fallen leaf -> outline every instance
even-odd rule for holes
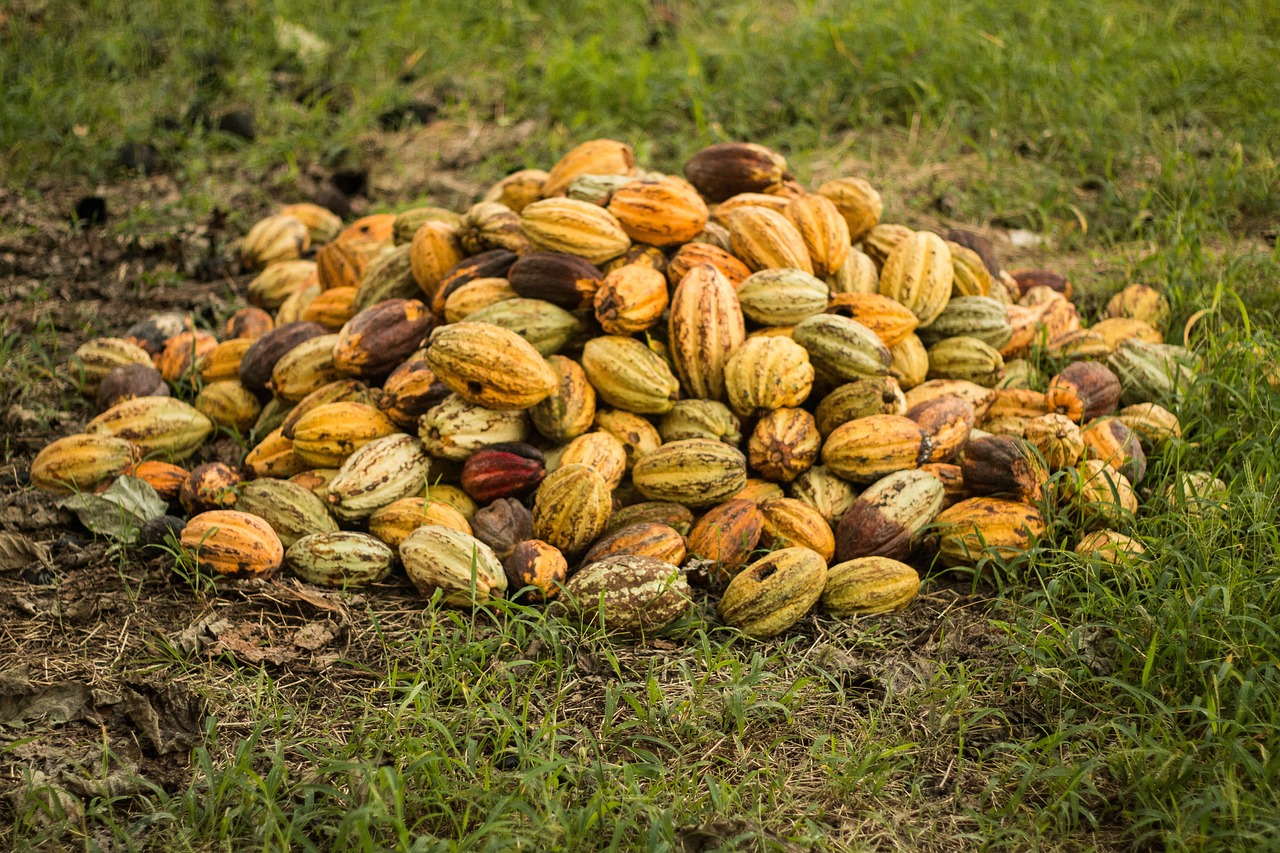
[[[9,570],[26,568],[33,564],[49,564],[50,556],[47,550],[43,546],[20,534],[10,533],[0,533],[0,570]]]
[[[109,488],[99,495],[84,493],[73,495],[59,502],[58,506],[73,511],[88,530],[128,544],[136,541],[143,524],[166,513],[167,504],[149,483],[139,478],[121,475]]]

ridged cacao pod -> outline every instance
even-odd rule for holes
[[[791,547],[805,547],[817,553],[828,562],[835,554],[835,542],[831,526],[818,510],[801,501],[791,498],[782,497],[760,502],[759,508],[763,518],[761,545],[772,550]]]
[[[462,471],[462,488],[478,503],[485,504],[500,498],[523,498],[535,490],[546,475],[546,463],[543,454],[535,448],[522,442],[505,442],[481,448],[467,458]]]
[[[253,393],[260,395],[267,393],[274,368],[283,356],[305,341],[326,334],[325,329],[316,323],[297,322],[277,327],[256,340],[244,353],[240,360],[239,377],[242,384]]]
[[[594,315],[606,333],[613,335],[628,335],[644,331],[657,323],[667,309],[669,302],[666,277],[652,268],[631,264],[610,272],[594,295]]]
[[[428,479],[430,461],[420,441],[415,437],[400,432],[373,439],[355,449],[341,464],[338,472],[329,483],[326,499],[330,512],[341,521],[355,521],[367,517],[376,510],[395,501],[421,492]]]
[[[541,187],[541,195],[545,198],[561,195],[575,178],[584,174],[607,175],[631,175],[635,173],[635,157],[630,145],[615,140],[602,138],[580,143],[564,155],[550,170]]]
[[[329,332],[337,332],[355,313],[355,304],[359,291],[353,287],[340,287],[327,290],[323,290],[308,302],[300,317],[301,321],[318,323]]]
[[[793,330],[792,339],[806,350],[815,369],[824,375],[844,381],[882,377],[888,374],[892,359],[888,349],[874,332],[852,319],[831,314],[819,314],[807,318],[798,323]]]
[[[492,409],[503,410],[527,409],[556,391],[557,377],[540,354],[526,341],[513,332],[488,324],[463,322],[439,328],[432,334],[426,356],[429,365],[440,380],[456,394],[469,402]]]
[[[428,525],[442,526],[469,535],[473,534],[472,526],[457,508],[440,500],[429,500],[423,497],[415,496],[397,500],[374,511],[369,517],[367,523],[369,533],[387,545],[398,554],[400,544],[417,528]]]
[[[633,469],[637,460],[644,455],[658,448],[663,442],[658,430],[645,418],[629,412],[613,409],[597,410],[595,421],[595,427],[611,434],[621,442],[626,454],[628,471]]]
[[[633,555],[651,557],[679,567],[684,561],[686,552],[685,538],[677,531],[666,525],[649,522],[638,522],[602,536],[584,555],[581,562],[583,567],[607,558],[622,555]]]
[[[462,249],[458,242],[456,228],[440,222],[426,222],[416,231],[409,245],[410,270],[416,284],[428,301],[433,300],[447,274],[465,262]]]
[[[652,634],[668,626],[688,610],[691,599],[688,583],[677,567],[654,558],[637,555],[620,555],[602,559],[576,572],[565,585],[560,598],[571,617],[584,622],[600,625],[608,631],[631,635]]]
[[[441,402],[451,393],[443,383],[439,382],[423,357],[415,356],[396,367],[386,379],[377,401],[378,406],[398,427],[408,430],[416,429],[422,415]]]
[[[842,617],[874,614],[902,610],[914,600],[920,587],[919,575],[915,569],[899,561],[883,557],[869,556],[839,563],[828,570],[827,581],[820,600],[822,607],[833,616]]]
[[[55,494],[70,494],[82,491],[89,491],[99,484],[117,477],[140,459],[140,451],[130,441],[110,435],[94,434],[77,434],[58,439],[45,446],[36,456],[29,469],[30,482],[41,490]]]
[[[1051,472],[1074,467],[1083,455],[1084,449],[1084,440],[1080,428],[1069,418],[1062,414],[1052,413],[1029,420],[1023,433],[1023,438],[1036,448]]]
[[[612,515],[602,535],[608,535],[624,527],[642,522],[658,524],[670,527],[683,536],[687,536],[694,523],[694,516],[690,509],[679,504],[657,501],[642,501],[619,508]]]
[[[929,232],[914,232],[899,243],[887,258],[879,277],[880,293],[900,303],[916,315],[922,327],[928,327],[943,311],[951,296],[954,275],[949,248],[941,238]]]
[[[479,279],[494,278],[505,279],[517,258],[516,254],[504,249],[497,249],[464,259],[446,271],[431,295],[430,310],[435,317],[445,316],[445,304],[455,291],[469,283]]]
[[[905,393],[905,403],[908,408],[913,408],[928,400],[944,396],[953,395],[965,400],[973,406],[976,421],[981,422],[987,415],[997,397],[996,391],[965,380],[943,380],[929,380]]]
[[[433,457],[461,461],[466,459],[472,452],[486,445],[509,441],[523,441],[528,437],[529,419],[523,411],[498,411],[471,404],[457,395],[451,395],[423,415],[419,424],[419,435],[428,451]]]
[[[167,382],[174,384],[190,378],[197,362],[217,346],[216,338],[208,332],[200,331],[190,331],[181,333],[167,340],[163,349],[155,359],[155,365]]]
[[[965,296],[952,298],[943,310],[928,328],[919,330],[921,339],[928,346],[947,338],[965,336],[978,339],[999,351],[1009,343],[1013,335],[1013,329],[1009,322],[1005,306],[996,300],[986,296]]]
[[[741,421],[725,404],[709,400],[682,400],[676,402],[671,411],[665,415],[659,425],[659,431],[664,442],[669,442],[691,438],[703,438],[719,440],[736,447],[741,443]]]
[[[917,422],[929,437],[931,443],[930,462],[940,463],[947,462],[964,446],[975,423],[973,408],[969,402],[960,397],[949,395],[930,399],[908,410],[906,416]]]
[[[874,333],[886,347],[891,348],[912,335],[918,324],[916,315],[893,300],[878,294],[864,293],[843,293],[832,295],[825,312],[849,317]]]
[[[442,604],[449,607],[468,608],[484,604],[507,591],[507,579],[501,563],[490,547],[471,536],[439,525],[425,525],[415,530],[400,543],[400,557],[409,578],[422,595],[430,597],[440,590]]]
[[[780,213],[758,206],[745,206],[729,215],[727,224],[732,252],[754,271],[786,268],[799,270],[812,275],[813,267],[803,240],[795,226]]]
[[[900,224],[890,223],[877,223],[862,236],[862,249],[881,271],[888,258],[897,247],[908,237],[915,233],[909,228]]]
[[[335,213],[324,207],[311,203],[296,203],[281,207],[278,215],[291,216],[305,224],[308,229],[312,246],[323,244],[335,238],[342,228],[341,220]]]
[[[237,486],[236,509],[260,517],[268,523],[286,549],[305,536],[317,533],[336,532],[338,527],[322,500],[314,493],[298,483],[277,479],[265,478],[242,483]]]
[[[861,379],[841,385],[825,396],[816,408],[815,417],[820,434],[825,438],[839,426],[862,417],[884,414],[905,415],[907,410],[905,399],[896,381],[888,377]]]
[[[293,451],[309,467],[338,467],[357,450],[375,439],[386,437],[396,433],[395,425],[382,413],[370,405],[348,401],[324,404],[311,410],[293,425]]]
[[[631,246],[631,241],[616,218],[604,208],[586,202],[565,198],[550,198],[530,204],[520,214],[521,230],[534,250],[563,252],[584,258],[594,264],[601,264],[624,253]]]
[[[278,215],[267,217],[256,223],[245,237],[240,246],[240,261],[245,270],[260,270],[275,262],[291,260],[299,257],[310,247],[310,231],[302,221],[292,216]]]
[[[320,248],[316,255],[315,268],[317,282],[323,291],[341,288],[358,288],[373,255],[381,251],[377,245],[365,242],[335,241],[327,244]]]
[[[987,297],[999,293],[998,287],[982,256],[977,252],[948,238],[947,243],[951,253],[953,274],[953,283],[952,292],[953,298],[974,297]],[[993,297],[998,303],[1004,304],[998,297]]]
[[[312,467],[294,452],[292,440],[283,436],[282,431],[278,428],[269,433],[246,455],[243,466],[250,476],[256,478],[266,477],[284,479],[292,477],[305,471]]]
[[[316,389],[290,408],[280,424],[282,435],[292,441],[294,433],[294,427],[301,418],[314,409],[325,404],[339,402],[354,402],[372,405],[376,399],[373,392],[360,381],[349,379],[337,379]]]
[[[1114,413],[1122,392],[1120,381],[1105,365],[1091,362],[1076,362],[1068,366],[1050,381],[1046,394],[1046,404],[1052,411],[1066,416],[1076,423],[1084,423],[1105,415]]]
[[[533,530],[536,537],[560,549],[568,557],[576,557],[588,548],[604,529],[612,509],[608,486],[601,476],[586,465],[564,465],[547,476],[535,497],[533,513]]]
[[[1145,548],[1137,540],[1112,530],[1103,530],[1087,534],[1081,539],[1074,550],[1077,554],[1098,559],[1113,565],[1119,565],[1145,553]]]
[[[527,169],[514,172],[503,178],[489,188],[484,197],[484,201],[496,201],[504,204],[518,212],[526,205],[542,198],[542,188],[550,174],[545,171],[536,169]]]
[[[745,499],[734,499],[712,508],[694,523],[687,537],[687,552],[691,556],[713,563],[712,577],[721,583],[726,582],[742,568],[756,549],[763,531],[764,517],[756,502]]]
[[[1138,502],[1131,483],[1125,476],[1101,460],[1087,459],[1081,461],[1063,486],[1067,494],[1087,525],[1108,525],[1115,526],[1131,524],[1138,511]]]
[[[760,418],[748,442],[748,460],[751,468],[767,479],[782,482],[790,482],[816,462],[822,442],[813,416],[803,409],[781,408],[769,412]]]
[[[86,434],[108,435],[127,440],[139,448],[145,456],[156,455],[168,461],[180,461],[192,455],[212,432],[214,427],[210,419],[188,404],[169,397],[139,397],[119,403],[91,420],[85,427]]]
[[[977,497],[964,500],[939,514],[937,518],[939,559],[944,566],[974,566],[982,559],[992,557],[1006,560],[1014,558],[1032,546],[1045,530],[1044,519],[1038,510],[1028,504],[987,497]]]
[[[1000,353],[989,345],[976,338],[961,336],[946,339],[929,348],[929,379],[958,379],[989,387],[995,386],[1003,373],[1004,361]]]
[[[681,246],[670,259],[666,271],[667,278],[672,287],[676,287],[693,268],[705,264],[709,264],[725,277],[735,288],[751,274],[751,270],[744,264],[723,248],[712,244],[700,242],[691,242]]]
[[[705,203],[693,187],[676,180],[659,180],[655,181],[633,181],[612,192],[607,208],[617,219],[623,229],[633,241],[661,247],[674,246],[686,243],[698,235],[706,225],[710,214]]]
[[[532,539],[518,542],[503,563],[508,582],[508,590],[514,593],[525,591],[518,598],[533,603],[542,603],[558,597],[568,575],[568,564],[563,554],[556,548],[540,540]]]
[[[626,472],[626,452],[621,441],[611,434],[602,430],[597,430],[578,437],[566,446],[560,456],[559,465],[583,464],[589,467],[600,475],[610,490],[617,489]]]
[[[334,346],[340,337],[336,334],[325,334],[304,341],[283,355],[274,366],[268,388],[275,396],[287,402],[297,403],[315,391],[342,378],[344,374],[334,365]]]
[[[467,320],[485,310],[506,301],[519,298],[506,279],[496,278],[477,278],[463,284],[451,292],[444,304],[443,315],[445,323],[452,324]]]
[[[423,293],[413,275],[413,265],[410,256],[412,246],[398,246],[381,253],[370,261],[354,297],[351,301],[351,312],[356,314],[389,299],[414,299]]]
[[[781,326],[792,325],[810,316],[821,313],[826,309],[828,301],[828,287],[824,282],[812,275],[796,269],[783,269],[773,268],[754,273],[737,287],[737,295],[743,314],[755,322],[767,326]]]
[[[787,165],[784,156],[761,145],[729,142],[712,145],[694,154],[685,164],[684,173],[701,195],[715,204],[743,192],[763,192],[782,183],[787,173]]]
[[[552,441],[567,442],[585,433],[590,429],[596,413],[596,392],[579,364],[564,356],[552,355],[547,358],[547,362],[557,377],[557,390],[529,409],[529,415],[538,432]]]
[[[826,279],[832,294],[856,294],[879,295],[879,273],[875,262],[863,252],[855,248],[850,251],[843,265]]]
[[[825,181],[817,190],[818,194],[830,200],[845,219],[851,242],[858,242],[879,222],[883,207],[881,195],[864,179],[853,177],[844,177]]]
[[[470,207],[462,216],[458,225],[458,240],[465,254],[472,255],[498,248],[510,250],[518,254],[528,249],[528,244],[520,229],[520,215],[499,202],[481,202]]]
[[[68,371],[77,382],[82,393],[88,396],[94,396],[107,375],[117,368],[132,365],[154,367],[152,357],[141,346],[121,338],[98,338],[84,344],[75,351],[68,366]]]
[[[803,241],[816,275],[826,277],[839,270],[844,263],[851,248],[851,242],[848,224],[838,207],[829,199],[820,194],[807,194],[791,201],[783,211],[783,215],[795,226]]]
[[[900,560],[906,559],[919,540],[922,530],[934,520],[943,508],[946,490],[941,480],[927,471],[902,471],[884,477],[855,499],[839,521],[836,530],[836,559],[842,562],[869,556],[877,556]]]
[[[613,407],[639,414],[661,414],[669,411],[678,396],[679,383],[664,360],[638,340],[614,335],[592,338],[584,347],[582,355],[582,369],[599,396]]]
[[[309,287],[319,287],[319,276],[317,264],[312,261],[292,260],[271,264],[249,283],[246,289],[246,299],[252,306],[268,311],[275,311],[281,308],[289,298]]]
[[[1145,322],[1157,330],[1167,329],[1171,314],[1170,304],[1164,294],[1152,287],[1140,284],[1131,284],[1116,294],[1108,301],[1105,311],[1107,318],[1126,318]]]
[[[755,337],[744,342],[734,353],[725,367],[724,376],[730,408],[743,417],[784,407],[798,407],[807,399],[812,388],[814,371],[808,351],[788,337]]]
[[[1156,403],[1139,403],[1122,409],[1117,413],[1120,420],[1132,429],[1146,443],[1151,446],[1157,446],[1170,439],[1181,437],[1181,427],[1176,415]]]
[[[832,432],[823,446],[821,457],[824,464],[837,475],[856,483],[871,483],[894,472],[914,469],[928,462],[931,451],[931,441],[923,429],[915,422],[903,416],[891,415],[872,415],[843,424]]]
[[[702,264],[692,268],[679,282],[672,297],[669,314],[668,341],[673,368],[690,396],[698,399],[723,400],[725,395],[725,368],[745,338],[745,326],[742,311],[733,285],[716,267],[709,264]]]
[[[1033,446],[1021,438],[1007,435],[997,435],[972,440],[966,445],[962,467],[964,483],[969,491],[976,496],[1009,496],[1027,503],[1033,503],[1042,499],[1048,479],[1048,472]]]
[[[827,567],[824,558],[807,548],[786,548],[772,553],[748,566],[731,580],[718,605],[719,617],[727,624],[740,630],[748,636],[759,639],[775,636],[793,626],[819,599],[827,580]]]
[[[1139,485],[1145,476],[1147,466],[1145,454],[1136,434],[1118,418],[1103,418],[1092,423],[1082,431],[1086,458],[1100,460],[1122,473],[1133,485]]]
[[[188,472],[179,466],[169,463],[152,460],[148,460],[126,468],[124,473],[147,482],[163,500],[170,502],[178,499],[182,486],[187,480]]]
[[[396,556],[390,547],[369,534],[351,531],[335,531],[309,534],[290,545],[285,554],[286,561],[293,573],[308,583],[331,588],[357,588],[383,580],[389,575]]]
[[[857,491],[851,484],[836,475],[824,466],[812,466],[797,477],[791,487],[790,496],[814,508],[833,527],[849,508],[857,497]]]
[[[231,510],[215,510],[195,515],[183,529],[180,538],[181,546],[194,557],[197,566],[200,570],[231,578],[252,577],[269,577],[281,566],[284,556],[284,549],[278,537],[264,520],[248,513]]]
[[[576,311],[590,306],[603,278],[599,269],[592,263],[578,256],[561,252],[530,252],[521,256],[511,266],[507,276],[513,290],[521,297],[544,300],[567,310]]]
[[[1106,318],[1094,324],[1089,328],[1093,332],[1102,336],[1109,350],[1113,350],[1125,339],[1134,338],[1150,343],[1158,344],[1163,342],[1164,337],[1162,332],[1146,322],[1129,318]]]
[[[727,499],[744,485],[746,478],[746,460],[741,452],[721,442],[707,439],[687,439],[666,444],[642,456],[636,463],[632,473],[632,480],[638,490],[648,499],[674,502],[693,507],[711,505]]]
[[[1179,399],[1192,378],[1192,370],[1176,357],[1176,352],[1158,344],[1151,344],[1133,338],[1121,341],[1107,361],[1108,365],[1119,379],[1123,388],[1122,401],[1125,405],[1147,402],[1159,402]]]

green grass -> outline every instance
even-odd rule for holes
[[[867,619],[756,645],[691,615],[658,646],[632,648],[510,604],[478,618],[428,609],[410,620],[369,603],[352,611],[367,646],[312,678],[184,654],[162,643],[116,664],[197,685],[212,711],[182,784],[64,802],[38,791],[11,806],[14,846],[179,850],[694,849],[708,837],[727,849],[1280,849],[1280,461],[1280,394],[1267,383],[1276,358],[1280,100],[1280,7],[1263,0],[1194,4],[918,0],[908,3],[677,2],[680,23],[651,49],[647,3],[505,1],[458,11],[455,3],[305,2],[19,2],[0,41],[0,184],[31,201],[46,189],[122,183],[115,150],[126,141],[152,141],[185,198],[129,208],[108,230],[120,238],[160,234],[207,217],[237,177],[242,226],[272,203],[292,200],[306,168],[362,164],[377,114],[413,95],[430,94],[451,121],[510,127],[532,118],[534,133],[463,172],[480,183],[522,166],[546,166],[576,141],[602,134],[632,141],[643,162],[673,171],[699,146],[725,139],[754,139],[782,149],[803,181],[856,170],[883,187],[890,221],[955,221],[1037,230],[1054,242],[1034,259],[1069,271],[1091,306],[1129,279],[1164,284],[1174,306],[1174,331],[1202,307],[1212,311],[1195,329],[1208,369],[1178,408],[1187,434],[1153,458],[1134,531],[1147,556],[1119,570],[1076,558],[1064,526],[989,593],[929,622]],[[70,350],[51,321],[0,336],[0,382],[24,399],[24,382],[48,383]],[[1162,497],[1176,475],[1208,469],[1229,483],[1228,510],[1191,517]],[[161,129],[192,109],[254,108],[260,136],[251,144],[203,128]],[[335,48],[314,65],[275,45],[276,16],[310,28]],[[423,195],[417,185],[372,201],[391,208]],[[293,97],[324,80],[333,93],[312,103]],[[407,56],[422,49],[411,83],[399,80]],[[5,237],[31,231],[0,212]],[[217,598],[197,584],[191,612]],[[1237,343],[1262,344],[1267,358],[1247,357]],[[52,280],[29,297],[34,307],[51,298]],[[160,272],[145,288],[170,287]]]

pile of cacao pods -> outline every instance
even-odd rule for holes
[[[634,634],[659,630],[686,612],[694,583],[717,595],[720,619],[755,638],[779,634],[817,605],[838,616],[902,609],[919,591],[918,566],[972,566],[1034,547],[1050,513],[1062,513],[1081,534],[1076,550],[1118,563],[1143,550],[1126,534],[1149,452],[1181,431],[1172,409],[1197,366],[1192,352],[1163,343],[1170,307],[1159,289],[1135,283],[1118,290],[1099,321],[1084,327],[1067,278],[1048,270],[1003,271],[990,243],[973,232],[932,233],[881,222],[882,197],[862,178],[836,178],[808,191],[791,178],[782,155],[753,143],[714,144],[690,158],[681,177],[639,170],[629,145],[600,138],[575,147],[550,169],[509,174],[462,214],[428,206],[346,223],[314,204],[291,205],[255,224],[239,246],[249,302],[216,334],[170,314],[78,348],[70,368],[101,411],[82,431],[45,447],[31,466],[32,482],[53,492],[101,489],[121,475],[141,478],[190,515],[179,539],[201,569],[225,576],[267,576],[285,565],[307,582],[348,588],[379,582],[399,563],[421,593],[462,608],[508,594]],[[181,467],[217,433],[239,436],[248,450],[239,469],[219,462]],[[1190,505],[1222,486],[1207,475],[1187,477],[1167,499]],[[1062,366],[1046,377],[1037,364]]]

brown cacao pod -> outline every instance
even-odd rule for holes
[[[942,481],[924,470],[898,472],[884,477],[855,499],[839,521],[836,530],[836,559],[842,562],[869,556],[877,556],[905,560],[919,540],[922,530],[934,520],[942,509],[945,498],[945,488]]]
[[[684,173],[700,194],[713,203],[717,203],[743,192],[761,192],[781,184],[787,174],[787,164],[783,156],[763,146],[751,143],[736,143],[731,142],[712,145],[694,154],[685,164]]]

